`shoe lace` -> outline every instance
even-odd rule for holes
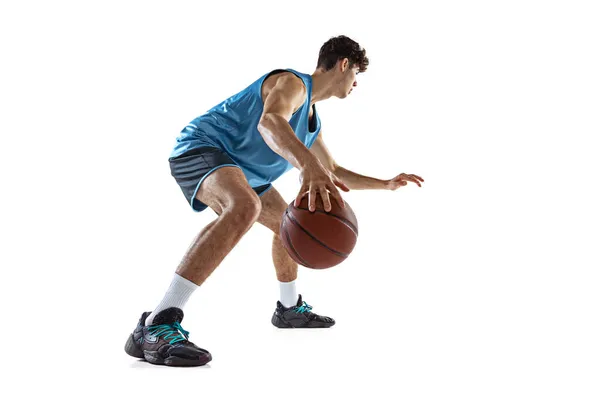
[[[311,311],[313,307],[309,305],[304,301],[303,300],[303,304],[301,306],[297,306],[295,310],[296,313],[308,313]]]
[[[153,326],[148,327],[149,333],[153,335],[158,337],[162,336],[164,340],[169,341],[170,346],[175,343],[187,340],[189,336],[189,332],[183,329],[179,322],[176,322],[172,324],[165,324]]]

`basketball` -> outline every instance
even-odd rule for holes
[[[332,207],[330,212],[325,212],[320,195],[316,200],[316,208],[314,212],[308,210],[308,196],[304,196],[298,208],[293,202],[289,204],[283,216],[281,224],[280,235],[283,244],[291,258],[299,264],[312,269],[326,269],[339,264],[349,256],[356,244],[358,233],[358,226],[356,216],[347,201],[344,208],[340,207],[334,199],[330,197]]]

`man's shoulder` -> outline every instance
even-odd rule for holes
[[[275,83],[281,83],[286,85],[301,86],[305,86],[304,80],[302,77],[303,74],[291,69],[276,69],[271,71],[265,75],[265,80],[270,80]]]
[[[307,88],[304,80],[293,72],[288,70],[283,69],[281,70],[274,70],[266,77],[262,85],[262,89],[261,91],[264,99],[276,87],[278,91],[287,93],[288,95],[293,93],[296,96],[306,96]]]

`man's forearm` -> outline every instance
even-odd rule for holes
[[[386,189],[387,181],[366,176],[351,171],[339,166],[336,166],[333,171],[334,175],[344,183],[348,188],[352,190],[375,189]]]
[[[304,144],[296,136],[287,121],[280,115],[270,114],[263,117],[259,124],[258,129],[268,146],[275,152],[287,160],[297,168],[301,170],[312,161],[317,159]]]

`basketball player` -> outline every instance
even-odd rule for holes
[[[279,238],[281,218],[288,204],[270,183],[294,167],[300,171],[301,187],[295,202],[298,206],[301,199],[308,194],[309,210],[314,211],[316,196],[320,195],[326,211],[331,211],[331,200],[343,207],[343,200],[338,189],[384,189],[395,190],[411,181],[421,187],[422,177],[403,173],[390,180],[381,180],[361,175],[339,166],[326,148],[315,103],[334,97],[346,98],[357,84],[356,75],[367,70],[368,61],[365,50],[347,36],[337,36],[325,42],[320,49],[316,70],[310,75],[290,69],[273,70],[262,76],[245,89],[217,105],[192,121],[183,129],[169,159],[171,172],[193,210],[199,213],[209,207],[219,216],[199,233],[184,256],[164,297],[153,312],[144,312],[124,348],[127,353],[153,363],[173,366],[204,365],[212,359],[211,354],[188,340],[189,333],[182,328],[183,308],[192,293],[204,282],[256,221],[273,231],[272,255],[281,294],[271,322],[278,328],[328,328],[335,324],[334,319],[313,313],[310,306],[297,294],[295,283],[298,266],[288,255]]]

